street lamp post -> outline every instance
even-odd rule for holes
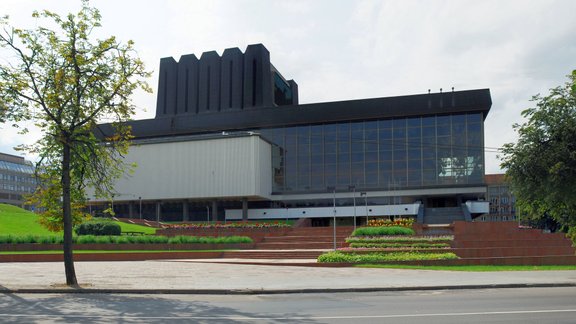
[[[368,211],[367,196],[367,192],[361,192],[360,196],[364,196],[365,202],[366,219],[366,226],[368,226],[368,220],[369,222],[368,215]]]
[[[336,194],[335,196],[336,187],[334,186],[332,187],[327,187],[328,191],[332,191],[333,193],[333,244],[334,250],[335,252],[337,248],[336,237]]]
[[[352,190],[353,194],[353,201],[354,213],[353,222],[354,230],[356,230],[356,210],[355,195],[355,191],[356,187],[354,185],[350,185],[352,186],[349,186],[349,190]]]

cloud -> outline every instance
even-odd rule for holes
[[[114,34],[121,40],[133,39],[141,57],[155,73],[149,81],[154,89],[157,84],[159,58],[169,56],[177,58],[184,54],[194,53],[199,57],[203,51],[216,50],[221,54],[226,47],[238,47],[243,50],[248,44],[262,43],[270,50],[272,62],[289,79],[294,79],[299,85],[301,103],[307,103],[414,94],[453,88],[457,90],[491,88],[493,106],[485,122],[485,146],[498,147],[517,138],[510,125],[521,122],[520,111],[530,106],[530,98],[564,82],[567,74],[576,67],[576,20],[572,17],[576,9],[576,1],[567,0],[549,1],[477,1],[467,0],[427,1],[265,1],[247,0],[225,1],[155,1],[143,3],[135,0],[117,1],[95,0],[91,3],[100,9],[103,17],[102,35]],[[28,0],[5,0],[0,3],[0,12],[11,14],[13,23],[30,24],[30,8],[37,7],[39,2]],[[136,118],[152,118],[155,112],[155,95],[137,92],[132,99],[139,108]],[[49,9],[64,13],[79,7],[78,1],[64,0],[40,3]],[[0,130],[0,152],[22,140],[5,130]],[[499,162],[492,153],[486,153],[487,172],[499,172]]]

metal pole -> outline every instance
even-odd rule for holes
[[[336,195],[335,193],[336,187],[327,187],[328,191],[332,190],[333,194],[333,246],[335,252],[337,248],[336,237]]]
[[[337,248],[336,237],[336,200],[335,189],[334,187],[333,194],[333,223],[334,221],[333,228],[333,234],[334,248],[335,252]]]
[[[351,189],[353,193],[353,203],[354,211],[353,222],[354,230],[356,230],[356,211],[355,194],[355,186],[349,186],[349,189]]]
[[[210,219],[210,213],[209,206],[206,206],[207,214],[207,223],[209,223]]]
[[[369,216],[368,218],[368,213],[367,196],[367,192],[363,192],[362,191],[361,196],[364,196],[365,200],[366,216],[366,226],[368,226]]]

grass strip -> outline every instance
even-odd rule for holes
[[[359,264],[353,266],[364,268],[377,268],[400,269],[428,270],[445,271],[481,272],[515,271],[546,271],[569,270],[576,270],[576,265],[478,265],[462,266],[458,265],[448,266],[428,266],[410,265],[388,264]]]

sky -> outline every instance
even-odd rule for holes
[[[90,4],[99,9],[102,16],[102,27],[96,33],[102,37],[114,35],[121,41],[133,40],[139,55],[153,75],[148,81],[154,93],[135,92],[132,99],[137,108],[135,119],[154,118],[160,58],[172,56],[178,60],[181,55],[194,53],[198,57],[205,51],[216,50],[220,55],[226,48],[237,47],[244,51],[248,44],[263,43],[270,52],[272,64],[288,79],[293,79],[298,83],[300,104],[405,95],[444,91],[490,88],[493,104],[485,123],[486,173],[502,172],[495,148],[516,140],[513,124],[522,122],[521,111],[534,105],[530,100],[536,94],[547,94],[549,89],[564,84],[569,73],[576,68],[576,1],[572,0],[509,0],[382,1],[322,0],[227,0],[166,0],[162,1],[124,0],[92,0]],[[80,9],[80,0],[0,0],[0,15],[8,15],[12,26],[27,28],[38,26],[31,16],[32,11],[46,9],[60,14],[75,13]],[[40,135],[36,130],[23,137],[7,124],[0,125],[0,152],[23,155],[13,150],[14,146],[35,141]],[[34,159],[34,155],[24,155],[29,159]]]

